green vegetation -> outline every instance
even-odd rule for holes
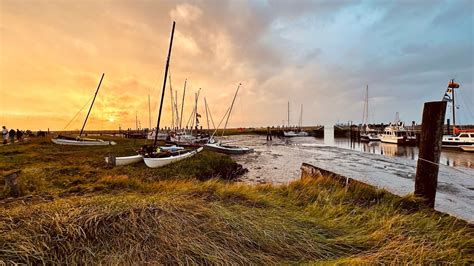
[[[225,181],[227,171],[221,169],[232,169],[236,166],[229,157],[213,153],[204,153],[174,165],[154,170],[145,168],[144,164],[106,169],[102,157],[109,152],[116,152],[134,143],[130,140],[119,140],[119,146],[110,148],[62,147],[53,145],[47,140],[36,140],[25,144],[4,146],[0,151],[0,170],[23,169],[19,182],[26,197],[16,200],[2,199],[0,211],[0,262],[35,263],[128,264],[147,263],[230,263],[248,264],[309,263],[442,263],[468,264],[474,261],[474,228],[463,221],[423,208],[413,197],[401,198],[384,191],[356,185],[342,188],[333,180],[325,177],[296,181],[286,186],[254,185]]]

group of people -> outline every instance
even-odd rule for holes
[[[21,131],[18,129],[15,131],[14,129],[8,130],[5,125],[2,128],[2,132],[3,144],[8,144],[9,139],[10,141],[10,143],[14,143],[15,139],[15,136],[18,141],[22,141],[22,140],[24,133],[25,132]]]

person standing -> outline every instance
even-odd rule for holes
[[[22,141],[23,132],[18,129],[17,129],[16,133],[17,139],[18,141]]]
[[[9,132],[10,141],[13,145],[15,137],[16,133],[14,129],[11,129]]]
[[[7,144],[8,140],[8,131],[6,127],[7,126],[3,126],[2,128],[2,132],[3,144]]]

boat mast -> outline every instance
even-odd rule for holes
[[[193,112],[191,118],[192,119],[191,122],[191,135],[193,135],[194,126],[196,121],[196,113],[197,107],[196,109],[197,101],[197,93],[195,93],[195,103],[193,108]]]
[[[302,120],[303,108],[303,104],[301,104],[300,117],[299,122],[299,126],[301,130],[302,127]]]
[[[207,121],[208,133],[210,130],[209,118],[208,111],[208,107],[206,98],[204,97],[205,106],[206,112],[206,117]]]
[[[101,77],[100,81],[97,88],[92,102],[89,110],[86,117],[80,132],[79,136],[80,138],[82,134],[85,126],[87,122],[89,116],[95,101],[97,95],[103,79],[104,75],[104,72]]]
[[[365,123],[368,127],[369,121],[369,99],[368,84],[366,87],[366,102],[365,119]]]
[[[151,131],[151,107],[150,100],[150,96],[148,93],[148,98],[149,112],[149,128]]]
[[[181,110],[180,117],[179,127],[181,130],[182,126],[183,110],[184,106],[184,102],[186,91],[186,87],[187,79],[185,79],[184,88],[182,100]]]
[[[173,94],[172,85],[171,76],[171,72],[169,75],[169,79],[170,95],[170,101],[171,111],[172,115],[171,128],[174,128],[175,124],[174,117],[174,110],[173,101],[174,103]]]
[[[241,83],[239,83],[238,87],[235,94],[230,108],[229,111],[226,121],[223,131],[222,136],[223,136],[227,126],[228,122],[229,119],[235,102],[236,97],[238,93],[239,89],[241,85]]]
[[[287,117],[288,115],[287,119],[288,117],[288,127],[290,127],[290,103],[288,100],[288,112]]]
[[[175,90],[175,95],[174,100],[173,107],[175,110],[175,127],[177,130],[178,126],[179,116],[178,106],[177,102],[178,94],[177,90]]]
[[[195,107],[195,122],[196,132],[197,134],[198,126],[198,102],[200,94],[201,88],[199,88],[197,94],[196,92]],[[194,126],[194,123],[193,124]]]
[[[455,116],[455,89],[453,85],[451,89],[452,93],[452,104],[453,120],[453,135],[455,135],[455,129],[456,125]],[[451,81],[452,85],[454,83],[454,79],[452,79]]]
[[[165,70],[163,85],[161,98],[158,116],[156,130],[156,132],[153,146],[156,147],[156,146],[160,124],[161,114],[163,105],[163,101],[165,92],[167,77],[169,66],[170,59],[172,48],[174,34],[175,26],[175,21],[173,21],[169,49],[166,63]]]

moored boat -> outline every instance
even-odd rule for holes
[[[451,135],[447,135],[443,136],[442,141],[442,147],[447,148],[458,148],[461,146],[467,146],[474,145],[474,133],[470,133],[466,132],[465,133],[461,133],[457,135],[453,136]]]
[[[111,145],[115,145],[116,143],[112,141],[106,141],[99,139],[82,138],[82,135],[93,106],[98,93],[105,74],[103,73],[101,77],[95,93],[90,107],[78,137],[61,136],[61,134],[55,138],[51,139],[52,142],[56,144],[63,145],[87,146],[98,146]]]
[[[411,132],[404,127],[401,123],[397,123],[396,125],[390,125],[385,128],[381,136],[381,141],[385,143],[390,143],[400,145],[416,145],[416,136]]]
[[[201,147],[195,150],[184,152],[170,153],[170,155],[166,157],[155,157],[157,158],[149,157],[144,157],[143,159],[146,165],[151,168],[156,168],[164,166],[169,164],[174,163],[193,156],[202,151],[204,149]]]
[[[209,143],[204,145],[204,148],[207,150],[223,153],[228,154],[243,154],[248,153],[253,151],[253,149],[246,147],[224,145],[220,143]]]
[[[120,157],[116,157],[115,160],[115,164],[116,166],[120,166],[127,165],[135,163],[142,161],[143,158],[142,155],[137,154],[139,155],[128,156]],[[105,158],[106,163],[109,163],[109,159],[110,158],[106,157]]]
[[[303,131],[302,126],[302,119],[303,109],[303,105],[301,105],[300,115],[299,119],[298,128],[297,126],[296,130],[292,130],[284,131],[283,133],[284,137],[305,137],[309,135],[307,132]],[[290,104],[288,101],[288,127],[290,127]]]
[[[116,145],[116,142],[112,141],[106,141],[99,139],[79,138],[58,138],[60,137],[51,139],[52,142],[56,144],[63,145],[87,146],[101,146],[112,145]]]
[[[168,137],[168,133],[164,132],[159,132],[157,138],[157,140],[161,140],[163,141],[167,139]],[[156,131],[157,130],[153,130],[148,133],[147,138],[149,140],[153,140],[155,139]]]
[[[365,133],[361,133],[360,138],[361,141],[371,142],[372,141],[381,141],[381,135],[375,132],[363,132]]]
[[[307,132],[303,131],[284,131],[283,133],[285,138],[286,137],[302,137],[310,135]]]
[[[381,136],[379,132],[377,130],[370,128],[369,123],[369,97],[368,84],[366,87],[365,101],[363,119],[364,126],[363,131],[360,135],[360,140],[364,142],[379,141],[381,141]]]

